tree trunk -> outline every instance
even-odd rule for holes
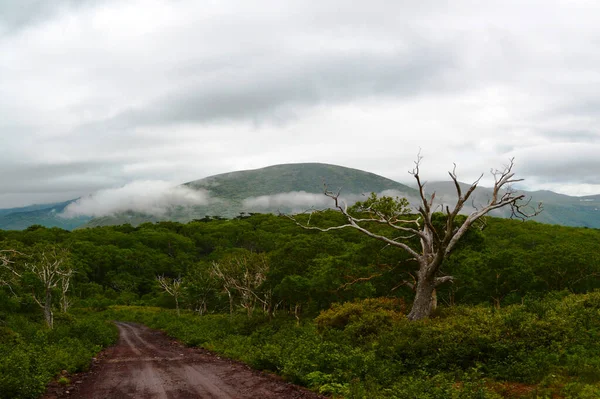
[[[53,322],[52,301],[52,294],[50,289],[47,289],[46,291],[44,307],[44,317],[47,325],[51,330],[53,327]]]
[[[229,298],[230,316],[234,315],[233,314],[233,298],[231,293],[228,289],[227,291],[228,297]]]
[[[300,326],[300,320],[298,312],[299,308],[299,304],[297,303],[296,302],[294,309],[294,315],[296,319],[296,326]]]
[[[180,311],[178,297],[176,296],[174,297],[176,304],[176,311],[179,318],[180,315]]]
[[[67,313],[69,308],[71,304],[68,297],[67,298],[66,292],[63,291],[61,298],[60,304],[62,312],[65,313]]]
[[[434,281],[421,278],[417,280],[416,290],[416,294],[411,311],[407,317],[410,320],[418,320],[428,318],[432,312],[433,296],[435,285]]]
[[[203,315],[206,313],[207,309],[206,301],[204,300],[202,300],[198,306],[197,309],[197,311],[201,317]]]
[[[497,297],[492,297],[495,310],[496,309],[500,309],[501,305],[501,299]]]

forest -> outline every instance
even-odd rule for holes
[[[191,346],[202,346],[336,398],[498,398],[503,397],[600,398],[600,251],[600,230],[486,217],[470,229],[444,263],[443,271],[455,277],[436,290],[437,307],[430,319],[411,321],[406,318],[414,295],[411,288],[417,264],[404,252],[349,228],[324,232],[303,229],[287,217],[268,214],[241,214],[235,218],[206,217],[188,223],[164,222],[91,228],[71,231],[34,225],[23,231],[0,231],[0,379],[0,397],[38,398],[48,381],[58,378],[70,383],[61,371],[70,373],[87,369],[91,356],[116,340],[116,330],[109,320],[137,321],[164,331]],[[311,222],[325,227],[344,223],[343,216],[331,210],[312,216]],[[380,234],[392,234],[388,226],[374,225],[370,228]]]

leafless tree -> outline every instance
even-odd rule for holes
[[[179,297],[181,296],[182,288],[182,282],[183,282],[181,278],[167,278],[163,276],[156,276],[157,281],[162,289],[174,298],[176,305],[177,316],[180,316]]]
[[[211,273],[216,278],[220,281],[223,289],[228,295],[230,316],[233,315],[234,303],[234,293],[235,287],[232,281],[232,271],[228,269],[228,264],[224,264],[213,261]]]
[[[71,301],[67,295],[70,285],[71,278],[73,273],[67,273],[69,274],[64,274],[60,276],[60,283],[61,297],[60,301],[61,309],[63,313],[67,313],[68,310],[71,305]]]
[[[24,268],[20,271],[13,267],[13,272],[20,277],[26,272],[34,275],[41,284],[41,294],[34,289],[32,291],[34,301],[42,308],[47,326],[53,329],[52,291],[61,284],[68,289],[69,281],[73,274],[70,264],[69,250],[58,246],[37,247],[37,251],[24,263]],[[64,293],[66,296],[66,289]]]
[[[43,292],[39,296],[34,292],[33,297],[36,303],[43,309],[45,320],[49,328],[53,328],[52,294],[52,290],[64,281],[67,281],[67,285],[73,273],[69,263],[69,253],[67,249],[55,246],[51,246],[34,255],[34,260],[25,264],[27,270],[35,275],[42,284]]]
[[[290,216],[297,224],[306,229],[329,231],[346,228],[353,228],[373,238],[406,251],[419,266],[413,282],[404,282],[415,291],[415,298],[408,319],[417,320],[429,317],[435,304],[435,289],[441,284],[452,281],[454,277],[440,273],[442,264],[460,240],[476,221],[493,210],[505,207],[510,207],[512,215],[524,219],[535,215],[542,211],[541,203],[537,208],[530,208],[525,196],[518,193],[512,188],[512,184],[523,180],[514,178],[514,158],[501,169],[492,169],[491,173],[494,179],[494,184],[491,196],[485,204],[478,207],[466,217],[458,218],[459,214],[477,187],[484,174],[473,182],[465,192],[461,187],[456,172],[456,166],[448,173],[456,189],[457,201],[453,207],[434,204],[435,193],[426,194],[425,185],[420,176],[421,157],[420,153],[410,174],[416,179],[420,201],[415,215],[406,198],[377,197],[374,193],[366,200],[349,208],[340,197],[340,192],[332,192],[325,188],[325,195],[333,199],[335,208],[345,216],[347,224],[324,228],[310,225],[310,215],[307,222],[299,222],[295,217]],[[368,226],[373,223],[384,224],[393,229],[399,236],[393,238],[373,232]],[[437,210],[444,216],[442,226],[435,227],[434,215]],[[420,244],[414,245],[416,239]]]
[[[214,276],[210,267],[206,267],[201,262],[188,268],[186,276],[186,295],[191,305],[192,304],[195,311],[202,315],[208,312],[208,305],[210,301],[216,294],[220,287],[219,282],[215,276]]]
[[[21,274],[17,270],[15,256],[25,256],[25,255],[15,250],[0,250],[0,287],[6,286],[16,298],[17,295],[13,288],[16,279],[20,278]]]
[[[257,302],[261,304],[264,312],[270,315],[272,312],[272,293],[270,289],[260,289],[266,278],[269,268],[268,259],[262,254],[251,254],[226,258],[220,262],[213,262],[212,267],[213,275],[221,281],[224,289],[227,293],[230,301],[230,312],[233,312],[233,306],[234,292],[237,292],[240,298],[240,304],[247,312],[248,317],[251,317]]]

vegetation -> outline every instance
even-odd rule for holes
[[[89,367],[92,357],[103,348],[115,342],[118,334],[116,327],[95,315],[84,314],[75,316],[62,314],[56,316],[54,329],[50,330],[44,327],[44,323],[30,303],[21,303],[4,297],[0,303],[0,399],[38,398],[45,390],[46,384],[59,374],[64,381],[68,381],[65,374],[83,371]]]
[[[502,170],[491,171],[495,181],[492,194],[486,203],[476,210],[463,217],[458,215],[476,189],[482,176],[463,192],[455,171],[448,172],[455,185],[457,200],[452,209],[448,204],[436,215],[435,194],[427,195],[419,173],[420,155],[411,174],[416,178],[421,201],[416,215],[411,215],[411,210],[408,200],[386,196],[379,197],[374,192],[367,200],[357,202],[349,208],[336,192],[325,191],[326,195],[334,200],[335,206],[346,219],[346,223],[331,227],[317,227],[297,222],[302,228],[324,232],[345,228],[352,228],[364,234],[408,253],[418,265],[417,272],[412,275],[413,280],[405,283],[414,290],[415,296],[408,319],[417,320],[429,317],[437,305],[437,289],[443,284],[452,281],[454,277],[442,273],[442,266],[465,234],[483,217],[492,211],[503,208],[510,208],[512,213],[524,219],[533,216],[541,210],[541,204],[529,214],[524,209],[529,204],[523,200],[525,195],[516,193],[510,185],[521,180],[514,178],[513,161]],[[395,235],[377,233],[368,225],[381,224],[395,231]],[[416,240],[420,245],[410,244]]]
[[[498,310],[488,306],[458,306],[446,308],[435,318],[416,322],[408,320],[398,299],[366,299],[336,305],[320,314],[314,322],[308,321],[299,326],[288,318],[281,317],[271,321],[263,317],[250,319],[241,315],[208,315],[200,318],[190,313],[180,317],[156,308],[132,307],[115,308],[109,312],[111,318],[132,320],[163,330],[189,345],[200,346],[243,361],[256,368],[275,372],[296,383],[311,387],[325,394],[341,395],[345,398],[557,398],[598,398],[600,393],[600,293],[581,295],[557,294],[540,301],[526,301],[521,305],[512,305]]]
[[[106,227],[72,231],[34,226],[22,231],[0,231],[0,248],[5,261],[0,261],[0,391],[4,397],[36,397],[50,379],[58,377],[60,372],[84,369],[96,351],[115,340],[116,330],[102,320],[133,319],[167,331],[188,344],[203,346],[318,390],[348,398],[371,397],[407,398],[598,397],[600,313],[600,252],[600,230],[557,226],[487,217],[479,228],[469,230],[447,259],[444,268],[455,280],[438,288],[437,297],[440,306],[431,319],[409,323],[406,313],[415,293],[407,285],[418,266],[403,251],[397,251],[352,229],[321,232],[300,229],[290,219],[261,213],[230,219],[207,217],[185,224],[166,222]],[[20,272],[46,248],[65,248],[72,276],[65,294],[72,307],[63,309],[61,284],[51,288],[54,329],[45,326],[43,312],[34,299],[45,289],[33,274]],[[330,211],[313,215],[311,222],[323,226],[337,226],[346,220],[337,212]],[[393,234],[388,225],[373,224],[370,228],[379,235]],[[162,280],[170,288],[177,281],[176,297],[158,281]],[[15,266],[20,278],[10,271]]]

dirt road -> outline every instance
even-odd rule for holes
[[[274,399],[297,398],[314,399],[322,397],[312,392],[285,382],[275,377],[254,371],[242,364],[218,357],[201,349],[187,348],[167,337],[162,333],[134,323],[116,322],[120,332],[118,344],[108,350],[91,372],[83,375],[69,388],[69,392],[62,392],[54,396],[74,398],[97,399],[138,398],[142,399],[201,398],[228,399],[233,398]]]

